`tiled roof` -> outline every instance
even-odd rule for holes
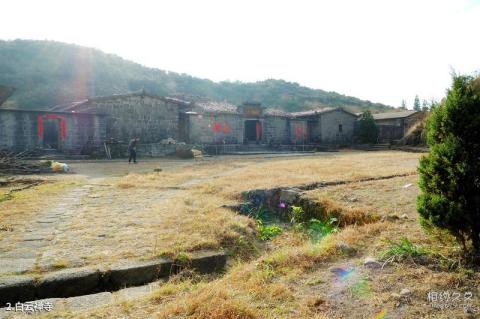
[[[384,113],[380,113],[372,114],[372,115],[375,120],[390,119],[405,118],[419,112],[411,110],[406,110],[408,111],[392,112]]]
[[[48,109],[55,111],[72,111],[81,106],[90,102],[96,101],[109,100],[134,96],[144,96],[156,99],[160,99],[169,102],[185,106],[191,105],[191,102],[183,100],[178,98],[153,95],[149,94],[142,90],[142,91],[126,94],[118,94],[107,96],[93,97],[86,99],[81,100],[54,106]]]
[[[220,102],[211,100],[203,99],[202,100],[198,100],[194,102],[194,108],[201,112],[208,112],[223,113],[238,114],[237,108],[238,107],[227,102]]]
[[[290,113],[278,108],[268,108],[263,111],[264,116],[265,115],[270,116],[289,117],[291,116],[291,113]]]
[[[54,111],[61,111],[65,112],[74,110],[77,107],[88,102],[89,101],[88,99],[84,99],[84,100],[67,103],[54,106],[49,108],[49,110]]]
[[[338,107],[336,108],[328,107],[326,108],[319,108],[311,110],[306,111],[296,112],[290,113],[292,117],[303,117],[326,113],[334,111],[342,111],[346,113],[350,114],[354,116],[358,116],[354,113],[349,111],[344,109],[345,108]]]
[[[1,85],[0,86],[0,106],[4,102],[15,92],[15,88],[5,86]]]
[[[335,110],[335,108],[319,108],[310,110],[305,111],[295,112],[289,113],[294,117],[310,116],[313,115],[323,113],[330,111]]]

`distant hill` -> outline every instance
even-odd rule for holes
[[[14,40],[13,41],[0,41],[0,85],[17,88],[14,95],[4,103],[3,107],[15,107],[27,109],[39,109],[92,96],[101,96],[131,92],[145,88],[149,93],[161,95],[178,95],[199,96],[239,104],[245,101],[258,101],[267,106],[277,106],[289,111],[296,111],[325,106],[346,106],[354,112],[369,108],[376,111],[385,111],[392,107],[332,92],[307,88],[295,83],[271,79],[253,83],[231,82],[214,82],[210,80],[197,78],[187,75],[150,68],[95,49],[52,41]]]

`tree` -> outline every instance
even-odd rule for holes
[[[414,103],[413,110],[418,111],[422,110],[421,109],[420,103],[420,99],[419,99],[418,95],[416,95],[414,101]]]
[[[406,110],[407,109],[406,105],[406,101],[404,98],[401,102],[400,110],[401,109]]]
[[[454,75],[452,87],[448,90],[446,99],[434,107],[427,122],[427,142],[430,147],[430,154],[421,158],[419,167],[421,195],[417,198],[417,210],[421,217],[422,224],[427,227],[436,227],[447,230],[461,242],[466,251],[469,241],[476,255],[480,254],[480,124],[480,78],[475,80],[471,77]]]
[[[359,129],[359,137],[361,142],[364,143],[374,143],[377,141],[378,135],[378,128],[374,119],[370,111],[366,110],[361,114],[358,125]]]
[[[421,110],[425,112],[427,112],[429,109],[428,101],[424,99],[422,102],[422,108]]]

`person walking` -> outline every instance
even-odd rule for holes
[[[128,148],[129,156],[129,161],[128,159],[129,165],[133,159],[133,163],[137,164],[136,155],[136,151],[137,145],[140,139],[138,137],[133,139],[129,142]]]

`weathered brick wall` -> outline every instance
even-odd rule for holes
[[[213,114],[208,113],[204,114],[193,114],[189,116],[189,142],[192,144],[221,144],[224,140],[226,144],[238,144],[243,143],[243,119],[241,116],[234,114]]]
[[[404,137],[404,135],[408,134],[409,130],[419,122],[423,120],[425,116],[425,112],[419,112],[404,118],[385,119],[379,120],[375,120],[379,128],[379,142],[389,142],[394,140],[398,140]]]
[[[133,96],[111,97],[91,100],[85,107],[90,111],[98,113],[108,114],[106,132],[107,139],[114,139],[118,141],[127,142],[135,137],[139,137],[142,143],[155,143],[167,138],[172,138],[177,140],[179,136],[179,109],[178,105],[165,99],[146,96],[132,95]]]
[[[340,110],[336,110],[330,112],[322,113],[320,119],[321,141],[323,143],[348,143],[352,142],[354,131],[355,123],[358,118],[354,115]],[[342,132],[339,131],[339,125],[342,125]]]
[[[308,143],[307,136],[307,120],[305,119],[291,119],[290,122],[290,143],[295,144],[303,144]]]
[[[170,155],[175,153],[178,148],[188,148],[188,145],[167,144],[155,143],[151,143],[147,144],[137,144],[137,158],[141,159],[143,157],[154,157]],[[128,143],[117,143],[115,144],[107,144],[110,150],[111,158],[128,158],[129,155],[128,150]]]
[[[269,144],[271,143],[276,144],[286,144],[290,143],[290,136],[289,134],[290,130],[290,126],[289,119],[285,117],[273,116],[266,116],[263,122],[263,139],[264,143]]]
[[[7,149],[17,151],[28,149],[32,149],[38,146],[40,141],[39,140],[37,132],[37,117],[38,113],[34,112],[17,111],[9,110],[0,110],[0,149]]]
[[[102,146],[105,136],[105,120],[104,116],[99,115],[68,113],[59,113],[39,111],[7,110],[0,110],[0,149],[7,149],[17,151],[38,148],[43,148],[43,137],[39,132],[39,117],[56,116],[61,117],[65,122],[66,133],[64,137],[59,136],[59,150],[68,154],[87,154],[92,150],[97,149]]]
[[[67,116],[67,135],[63,149],[64,153],[79,154],[87,155],[102,147],[106,137],[106,125],[105,116],[80,114]]]

